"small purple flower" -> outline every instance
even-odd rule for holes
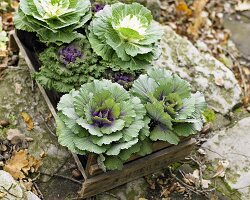
[[[103,8],[106,6],[104,4],[96,3],[95,3],[92,8],[92,11],[95,12],[95,13],[100,11],[104,9]]]
[[[94,125],[100,127],[98,128],[102,128],[102,127],[111,125],[114,120],[114,118],[112,114],[112,110],[110,109],[105,109],[97,111],[96,111],[92,113],[92,117],[93,117],[92,119],[94,123]]]
[[[60,58],[61,62],[65,64],[66,65],[70,63],[75,63],[77,58],[82,58],[82,54],[80,50],[75,46],[71,44],[71,45],[60,48],[59,53]]]

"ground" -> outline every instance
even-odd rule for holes
[[[165,41],[162,42],[164,52],[161,58],[155,63],[170,69],[191,82],[194,90],[198,89],[204,92],[210,108],[205,113],[208,122],[200,135],[196,136],[198,142],[194,151],[187,159],[168,166],[160,172],[139,179],[97,196],[92,199],[105,200],[119,199],[123,200],[190,199],[238,199],[246,200],[250,199],[250,170],[249,166],[250,158],[250,139],[249,135],[250,121],[249,107],[243,104],[241,100],[245,92],[233,68],[228,67],[228,60],[221,63],[210,55],[217,57],[213,52],[208,54],[201,49],[205,46],[193,42],[193,44],[186,39],[175,34],[173,26],[166,26]],[[17,66],[10,65],[1,73],[0,88],[0,121],[8,121],[10,125],[1,124],[0,135],[1,139],[0,150],[2,155],[3,144],[10,129],[19,130],[25,137],[32,138],[28,145],[29,153],[43,162],[38,173],[29,178],[35,183],[30,190],[35,191],[40,198],[53,200],[70,199],[76,199],[77,193],[81,186],[77,178],[77,168],[71,154],[59,145],[54,134],[55,130],[54,121],[44,100],[37,86],[33,81],[27,66],[21,54]],[[248,37],[250,33],[250,12],[244,12],[224,15],[225,27],[231,31],[231,37],[243,58],[245,62],[241,64],[249,67],[250,46]],[[30,131],[27,122],[20,113],[27,113],[34,124]],[[5,159],[0,157],[0,169],[2,168],[1,161]],[[229,44],[235,48],[233,42]]]

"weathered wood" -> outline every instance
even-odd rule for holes
[[[176,146],[172,146],[147,156],[124,165],[123,169],[120,171],[110,171],[86,180],[83,184],[83,188],[80,192],[81,198],[87,198],[103,192],[114,188],[123,184],[152,173],[164,168],[169,164],[180,160],[184,158],[189,155],[195,144],[196,140],[195,139],[191,139],[181,143]]]
[[[97,162],[95,162],[87,169],[85,170],[88,171],[89,176],[99,175],[99,174],[103,173],[103,170],[98,166]],[[174,145],[171,144],[166,142],[161,141],[158,141],[153,143],[153,152],[156,152],[163,149]],[[142,157],[138,155],[134,155],[126,162],[130,162],[140,158]],[[185,138],[181,138],[181,142],[189,140],[192,137],[187,137]]]
[[[9,50],[11,50],[13,52],[19,52],[19,48],[14,37],[14,31],[11,31],[9,35]]]
[[[93,173],[92,170],[93,170],[92,167],[93,166],[97,165],[98,167],[97,162],[97,155],[93,153],[92,153],[88,155],[87,165],[86,166],[85,171],[88,178],[89,178],[94,175],[96,175],[96,173]],[[99,168],[99,173],[103,173],[104,172],[100,169]]]
[[[21,53],[24,57],[27,64],[31,73],[35,72],[36,71],[35,68],[32,63],[28,55],[27,51],[20,40],[19,39],[15,32],[16,31],[11,31],[10,34],[10,38],[14,39],[17,46]],[[47,104],[49,109],[55,119],[56,116],[56,111],[49,98],[44,88],[37,82],[36,82]],[[72,154],[77,165],[85,180],[87,179],[87,176],[83,167],[77,155],[72,153]],[[14,41],[11,42],[14,43]]]

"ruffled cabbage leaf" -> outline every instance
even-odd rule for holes
[[[76,38],[82,37],[82,34],[78,33],[76,30],[83,27],[86,22],[90,20],[92,16],[91,9],[91,4],[89,0],[20,0],[20,5],[14,17],[14,22],[16,29],[18,29],[30,32],[36,32],[41,42],[47,43],[55,43],[59,45],[72,42]]]
[[[102,166],[109,170],[120,169],[123,163],[134,154],[144,155],[152,152],[151,142],[146,140],[149,135],[149,129],[148,124],[150,120],[146,116],[146,109],[138,97],[134,97],[120,85],[109,80],[103,79],[102,81],[96,80],[90,83],[83,84],[79,90],[72,90],[69,94],[65,94],[61,99],[57,107],[58,111],[58,115],[56,120],[57,124],[57,132],[59,143],[75,153],[81,154],[94,153],[99,155],[99,160],[102,164]]]
[[[187,137],[200,131],[203,126],[203,119],[202,112],[206,107],[204,95],[199,92],[192,94],[190,84],[176,75],[167,70],[155,67],[148,70],[147,75],[141,75],[133,84],[131,91],[134,95],[138,96],[145,105],[147,113],[151,120],[151,124],[150,139],[153,141],[165,141],[176,145],[180,141],[180,137]]]
[[[148,67],[151,61],[158,58],[160,54],[159,41],[161,38],[163,31],[157,23],[153,21],[152,13],[146,8],[140,4],[136,3],[128,4],[116,3],[112,5],[107,5],[100,11],[96,13],[89,27],[89,40],[94,51],[105,60],[113,62],[121,66],[125,69],[142,69]]]

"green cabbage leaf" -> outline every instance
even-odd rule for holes
[[[121,169],[123,163],[127,160],[134,154],[144,155],[152,152],[151,143],[147,138],[149,135],[149,129],[148,124],[150,120],[146,116],[146,110],[138,97],[134,97],[119,84],[103,79],[102,81],[96,80],[90,83],[83,84],[79,90],[72,90],[69,94],[65,94],[61,99],[57,106],[58,110],[58,116],[56,120],[57,124],[57,132],[59,143],[75,153],[80,154],[94,153],[99,155],[99,160],[103,167],[108,170]]]
[[[180,137],[187,137],[200,131],[203,126],[203,119],[202,112],[206,107],[205,97],[199,91],[192,95],[191,88],[188,82],[182,79],[178,76],[164,69],[154,67],[149,70],[146,75],[141,75],[133,84],[131,91],[134,95],[138,96],[145,105],[147,113],[151,120],[151,124],[150,139],[153,141],[166,141],[172,144],[178,144],[180,140]]]
[[[113,62],[127,69],[142,69],[147,67],[151,62],[153,60],[158,58],[160,54],[159,41],[163,33],[163,32],[159,25],[154,21],[151,12],[147,8],[137,3],[128,4],[117,3],[112,5],[106,5],[103,10],[96,13],[89,27],[89,40],[94,51],[105,60]]]
[[[83,27],[88,20],[92,17],[91,8],[91,4],[89,0],[20,0],[20,5],[14,17],[14,22],[16,29],[18,29],[30,32],[36,32],[39,37],[40,41],[46,43],[55,43],[59,45],[72,42],[73,40],[82,36],[83,35],[79,33],[75,30]]]

